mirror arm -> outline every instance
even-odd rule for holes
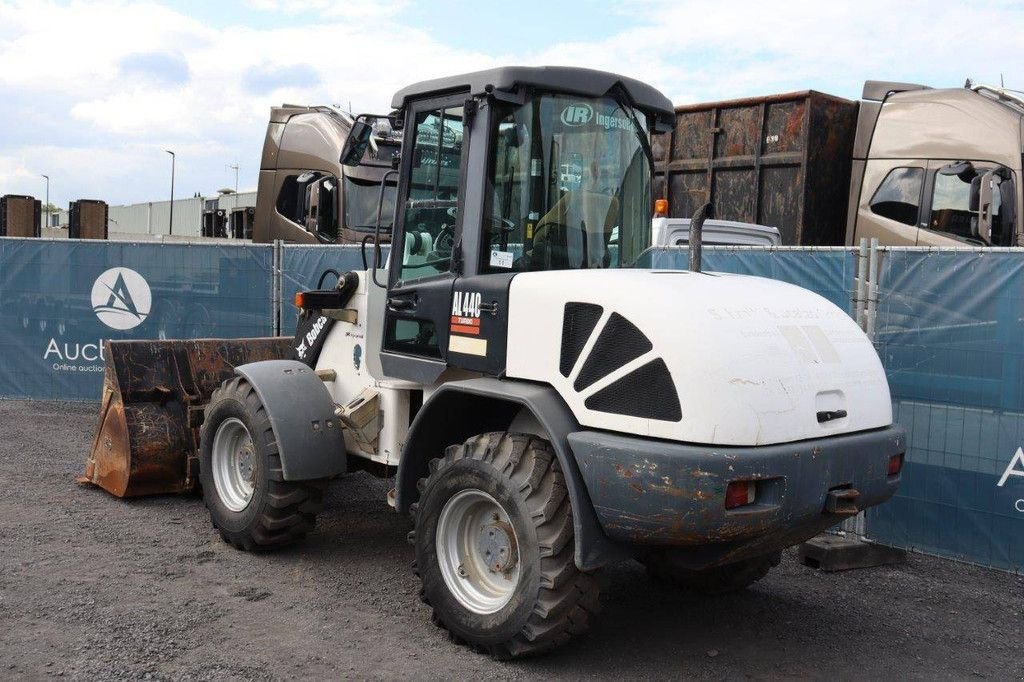
[[[378,201],[374,234],[374,247],[373,266],[371,275],[374,284],[379,287],[384,288],[377,278],[377,271],[379,267],[381,252],[379,239],[380,235],[381,216],[383,207],[384,194],[387,187],[387,181],[392,175],[397,176],[400,172],[394,169],[386,172],[382,178]],[[392,249],[394,246],[394,222],[393,220],[392,231]]]
[[[991,245],[992,223],[992,181],[994,174],[991,170],[982,174],[979,189],[978,222],[979,236],[987,245]]]

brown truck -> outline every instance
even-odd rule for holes
[[[400,149],[401,135],[390,128],[386,118],[375,118],[374,132],[367,155],[362,164],[355,167],[342,165],[340,155],[356,117],[332,107],[284,105],[272,108],[262,153],[256,208],[253,227],[253,242],[266,243],[278,240],[295,243],[359,243],[373,234],[384,175],[392,169],[392,159]],[[381,214],[382,231],[389,233],[394,213],[395,184],[385,184]]]
[[[716,218],[778,227],[785,245],[854,245],[862,238],[878,238],[882,245],[986,246],[1024,246],[1024,224],[1020,213],[1022,158],[1024,151],[1024,100],[1018,92],[982,85],[937,89],[915,84],[867,81],[860,102],[812,91],[676,107],[676,128],[653,141],[656,162],[655,195],[669,199],[669,216],[686,218],[707,200],[714,204]]]

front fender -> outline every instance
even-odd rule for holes
[[[335,414],[335,404],[327,389],[312,369],[300,362],[292,360],[269,360],[237,366],[234,371],[252,385],[268,414],[280,456],[284,481],[295,481],[320,479],[346,473],[346,458],[342,424]]]
[[[396,482],[396,509],[404,514],[418,498],[417,481],[427,475],[429,460],[443,455],[446,446],[463,442],[471,436],[492,431],[505,431],[523,408],[530,411],[543,428],[554,449],[565,480],[573,514],[575,541],[575,563],[580,570],[591,570],[632,556],[629,549],[610,540],[599,525],[589,494],[567,440],[568,434],[581,430],[568,407],[554,389],[543,384],[486,378],[446,383],[435,392],[419,411],[410,428],[398,468]]]

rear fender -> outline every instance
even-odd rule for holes
[[[535,421],[553,447],[565,480],[573,513],[575,541],[575,563],[580,570],[588,571],[632,556],[629,549],[608,539],[598,522],[586,487],[568,444],[567,435],[581,428],[560,396],[549,386],[532,383],[479,378],[446,383],[435,392],[419,411],[410,428],[397,472],[396,487],[396,509],[403,514],[419,498],[416,482],[427,475],[430,460],[443,455],[446,446],[460,443],[479,433],[508,430],[511,424]],[[533,418],[525,419],[521,416],[524,410]]]
[[[237,366],[234,371],[252,385],[268,414],[280,455],[284,480],[293,481],[320,479],[346,473],[346,455],[341,423],[334,413],[335,405],[327,389],[312,369],[301,362],[290,360],[272,360]]]

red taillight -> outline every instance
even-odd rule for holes
[[[755,501],[755,491],[756,487],[754,481],[733,481],[728,484],[726,491],[725,504],[725,509],[731,509],[751,504]]]
[[[904,455],[901,452],[901,454],[891,456],[888,465],[888,476],[894,476],[899,474],[902,468]]]

